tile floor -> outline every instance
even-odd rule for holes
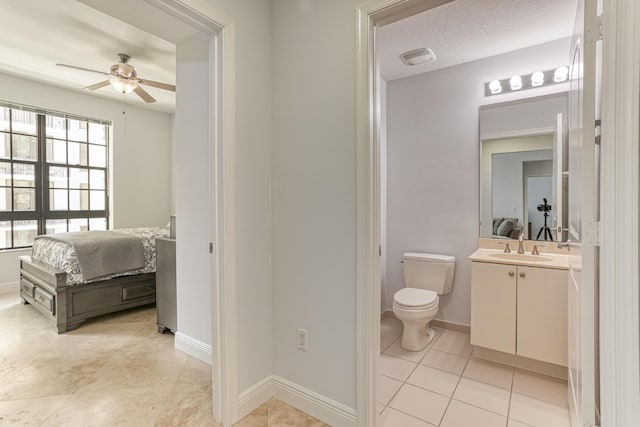
[[[392,317],[387,317],[381,323],[381,350],[380,371],[378,379],[378,400],[382,427],[426,427],[430,426],[453,427],[531,427],[570,427],[566,381],[538,375],[473,357],[468,334],[439,329],[433,342],[422,352],[407,352],[400,347],[401,322]]]
[[[210,366],[174,348],[174,335],[157,333],[155,307],[142,307],[90,320],[74,331],[58,335],[42,316],[31,307],[22,305],[18,296],[13,294],[2,294],[0,298],[0,425],[85,427],[94,426],[220,426],[212,420],[211,375]],[[323,427],[327,425],[282,402],[271,399],[236,425],[243,427],[275,427],[288,426]]]
[[[31,307],[22,305],[18,296],[6,294],[0,297],[0,425],[69,426],[218,426],[211,418],[211,371],[209,366],[175,349],[172,334],[158,334],[155,322],[155,307],[144,307],[90,320],[74,331],[58,335],[42,316]],[[431,426],[454,427],[478,427],[569,426],[566,382],[536,375],[473,358],[468,335],[439,329],[433,343],[421,352],[406,352],[400,346],[401,322],[387,317],[381,327],[381,357],[378,396],[382,427],[420,427]],[[273,398],[239,422],[238,427],[272,427],[295,426],[323,427],[327,425]]]

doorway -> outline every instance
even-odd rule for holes
[[[358,229],[369,233],[359,236],[358,248],[362,255],[358,257],[358,286],[362,292],[359,305],[359,313],[364,312],[371,316],[366,318],[370,322],[380,316],[379,286],[380,280],[380,268],[378,256],[388,248],[381,247],[380,225],[380,213],[375,211],[383,197],[381,193],[380,152],[380,117],[370,113],[378,111],[377,104],[381,91],[379,83],[375,78],[376,62],[377,53],[372,46],[372,41],[375,37],[375,26],[408,16],[416,12],[417,2],[400,6],[386,2],[370,2],[360,12],[360,45],[358,62],[360,69],[358,85],[358,97],[359,103],[358,118],[361,124],[369,123],[370,127],[361,126],[358,141],[359,153],[358,160],[359,206]],[[374,357],[364,355],[366,351],[363,346],[358,348],[362,355],[359,361],[367,360],[366,369],[371,377],[378,372],[378,360]],[[368,352],[376,352],[380,342],[378,325],[368,338],[358,341],[364,345],[369,344]],[[368,408],[367,417],[375,417],[374,405],[365,401],[374,398],[370,388],[359,402],[359,411],[363,404]],[[375,383],[371,378],[359,376],[359,390],[363,390],[365,385]],[[431,3],[423,10],[440,5]],[[373,296],[366,292],[367,287],[373,290]],[[437,99],[436,93],[432,93],[431,99]],[[420,99],[420,93],[415,93],[416,99]],[[375,252],[368,253],[367,248],[371,250],[375,248]],[[451,169],[456,170],[455,165],[451,165]],[[406,12],[410,5],[411,13]],[[399,18],[394,16],[394,12],[398,13]],[[389,138],[389,145],[394,143]],[[387,255],[390,260],[394,257]]]
[[[235,236],[233,219],[235,215],[235,145],[234,141],[235,129],[235,94],[234,90],[235,60],[235,28],[231,19],[206,3],[192,0],[147,0],[135,6],[148,12],[148,16],[153,16],[155,7],[177,20],[183,21],[206,36],[206,41],[200,40],[200,47],[208,51],[202,61],[206,69],[204,73],[208,86],[203,103],[208,113],[202,120],[207,129],[201,129],[200,137],[206,139],[206,152],[198,154],[208,165],[201,178],[207,181],[210,194],[202,207],[205,219],[198,226],[208,229],[207,234],[199,230],[198,246],[209,247],[209,254],[203,264],[208,271],[211,299],[202,303],[211,310],[211,346],[201,341],[182,337],[183,344],[191,347],[191,352],[196,352],[200,358],[210,357],[212,362],[213,404],[213,417],[224,425],[229,425],[238,418],[238,385],[236,315]],[[149,26],[150,20],[130,13],[130,5],[84,0],[88,5],[133,25],[139,24]],[[178,230],[180,230],[180,220],[178,216]],[[153,32],[151,27],[146,30]]]

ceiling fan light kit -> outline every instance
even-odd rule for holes
[[[55,64],[58,66],[110,76],[108,80],[100,82],[84,88],[88,90],[96,90],[106,86],[110,85],[122,94],[136,93],[145,103],[153,103],[157,101],[139,85],[145,85],[175,92],[176,89],[174,85],[138,78],[137,74],[134,67],[128,63],[130,56],[126,54],[120,53],[117,56],[119,62],[111,66],[109,73],[76,66],[64,64]]]
[[[119,92],[123,94],[127,94],[132,92],[138,86],[136,82],[131,80],[119,77],[113,77],[109,78],[109,82],[113,88],[114,88]]]

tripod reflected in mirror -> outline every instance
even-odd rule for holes
[[[549,213],[552,209],[552,206],[547,202],[547,198],[543,198],[543,204],[539,204],[536,209],[540,212],[543,212],[544,218],[544,226],[540,228],[535,240],[540,240],[540,236],[543,235],[545,241],[549,240],[550,241],[554,241],[552,236],[551,231],[547,224]]]

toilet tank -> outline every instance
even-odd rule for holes
[[[424,289],[434,291],[440,295],[449,293],[452,287],[455,265],[455,257],[446,255],[419,253],[405,253],[403,256],[403,267],[405,287]]]

